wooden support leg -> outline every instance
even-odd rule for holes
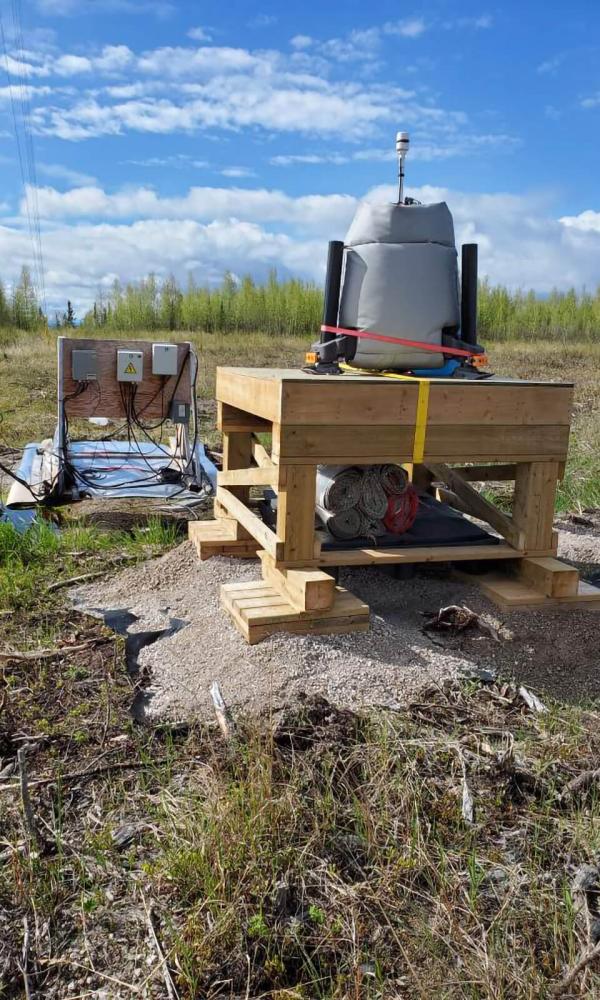
[[[547,552],[556,551],[556,541],[553,526],[557,483],[559,476],[559,465],[555,462],[534,462],[518,464],[516,471],[512,521],[523,536],[525,549],[530,552]]]
[[[305,612],[330,609],[333,605],[336,594],[336,582],[332,575],[318,569],[277,569],[274,559],[262,550],[259,554],[262,565],[262,571],[263,579],[288,600],[295,609],[300,612]]]
[[[238,432],[232,432],[223,430],[223,471],[248,468],[252,462],[252,447],[253,441],[252,432],[248,431]],[[249,486],[232,486],[230,491],[244,503],[248,503],[249,495]],[[219,501],[215,499],[214,506],[214,517],[219,518],[231,518],[231,514],[227,510]],[[238,523],[237,539],[251,538],[250,533]]]
[[[277,535],[284,542],[283,561],[296,563],[309,562],[314,558],[315,540],[316,466],[304,465],[300,466],[281,466],[279,472],[277,522]]]

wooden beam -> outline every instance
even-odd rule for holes
[[[509,545],[500,543],[495,545],[431,546],[417,547],[338,549],[322,550],[319,563],[324,566],[378,565],[483,560],[503,560],[519,558],[519,552]]]
[[[435,477],[447,485],[460,498],[470,511],[472,515],[488,523],[512,545],[517,549],[521,550],[525,549],[525,534],[513,521],[509,516],[505,514],[487,500],[476,490],[455,470],[446,465],[428,462],[427,465]]]
[[[250,534],[275,560],[280,560],[283,556],[284,546],[281,538],[269,529],[260,518],[256,515],[236,496],[227,488],[217,486],[217,500]]]
[[[548,558],[524,558],[515,565],[516,574],[522,581],[527,583],[547,597],[569,597],[577,595],[579,583],[579,573],[575,568],[549,556]]]
[[[255,432],[270,432],[271,428],[271,424],[266,420],[249,412],[237,408],[228,404],[218,401],[217,404],[217,425],[219,429],[223,431],[236,432],[246,431]]]
[[[280,464],[294,465],[307,464],[371,464],[385,462],[411,463],[413,457],[414,425],[333,425],[325,430],[322,426],[309,424],[301,425],[273,424],[273,458]],[[483,424],[479,426],[457,425],[432,425],[428,423],[425,444],[425,463],[438,462],[463,464],[470,461],[481,463],[489,461],[502,463],[564,460],[568,452],[569,425],[530,425],[525,429],[516,425]]]
[[[460,467],[455,470],[467,481],[487,482],[504,481],[514,481],[516,477],[516,464],[503,464],[501,465],[480,465],[464,466]]]
[[[284,540],[283,560],[293,562],[309,562],[314,558],[315,546],[316,466],[297,466],[279,467],[277,518],[277,535]]]
[[[278,474],[277,466],[270,465],[265,467],[252,467],[244,469],[226,470],[218,472],[217,480],[219,485],[224,486],[271,486],[277,484]]]
[[[253,434],[252,441],[252,456],[257,465],[262,468],[269,467],[273,467],[275,464],[263,444]]]
[[[559,473],[559,468],[557,462],[532,462],[519,465],[517,469],[513,506],[513,520],[525,537],[524,547],[530,550],[539,550],[552,547],[556,492]]]
[[[330,575],[319,569],[278,569],[270,555],[264,551],[259,553],[262,565],[262,578],[287,599],[300,612],[328,609],[332,607],[335,597],[335,580]]]

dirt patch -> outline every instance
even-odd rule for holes
[[[407,703],[424,687],[456,676],[504,676],[566,700],[579,701],[600,698],[600,637],[596,612],[499,612],[474,585],[455,581],[442,569],[423,568],[412,580],[397,580],[390,572],[370,567],[341,571],[340,582],[371,607],[371,627],[368,633],[331,636],[276,635],[251,648],[240,636],[218,602],[221,583],[257,579],[259,574],[256,563],[217,558],[200,563],[191,544],[185,543],[162,557],[125,571],[112,579],[80,589],[74,596],[80,610],[127,609],[138,617],[129,632],[168,628],[174,618],[190,624],[139,652],[138,662],[146,682],[145,709],[150,718],[188,719],[212,717],[209,683],[217,679],[229,704],[237,710],[263,713],[303,693],[323,696],[338,706],[355,709],[370,706],[396,708]],[[448,604],[466,605],[479,615],[485,627],[447,636],[423,631],[425,616]],[[561,553],[600,571],[600,537],[564,532],[561,537]]]

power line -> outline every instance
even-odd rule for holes
[[[40,300],[47,315],[44,265],[37,185],[37,173],[31,123],[31,104],[24,72],[20,76],[17,72],[18,88],[13,86],[12,75],[9,70],[9,53],[3,19],[0,14],[0,35],[4,57],[17,151],[33,258],[33,279],[36,299]],[[21,12],[18,0],[12,0],[12,24],[18,62],[24,67],[25,50],[23,38]],[[19,125],[19,116],[17,104],[17,93],[20,100],[20,109],[22,125],[22,135]]]

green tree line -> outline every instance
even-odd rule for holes
[[[279,280],[273,270],[265,283],[256,283],[249,275],[238,281],[228,272],[218,287],[199,286],[191,276],[183,289],[172,275],[162,280],[152,275],[139,282],[122,285],[116,281],[108,294],[99,294],[92,309],[83,317],[82,326],[91,332],[95,329],[118,333],[160,330],[218,333],[262,332],[275,335],[312,337],[318,333],[322,317],[323,291],[317,284],[296,279]],[[542,298],[533,291],[512,291],[502,286],[492,286],[485,281],[480,283],[478,306],[478,338],[482,343],[509,340],[554,340],[591,341],[600,340],[600,287],[594,292],[570,290],[564,292],[554,291]],[[0,327],[35,329],[44,327],[46,322],[39,305],[29,270],[23,267],[20,279],[8,295],[0,282]],[[73,326],[75,321],[70,303],[67,312],[55,320],[57,326]]]
[[[263,332],[275,335],[310,336],[318,333],[322,317],[323,291],[318,285],[296,279],[279,280],[273,271],[265,284],[255,283],[249,275],[238,282],[228,273],[219,287],[199,287],[191,277],[183,289],[172,276],[160,282],[153,274],[140,282],[123,286],[116,282],[108,296],[99,298],[82,322],[84,326],[118,332],[164,330],[218,332]],[[600,339],[600,287],[593,293],[571,290],[564,292],[554,291],[542,298],[533,291],[512,291],[502,286],[491,286],[485,281],[480,283],[478,305],[479,341],[568,339],[586,341]]]

